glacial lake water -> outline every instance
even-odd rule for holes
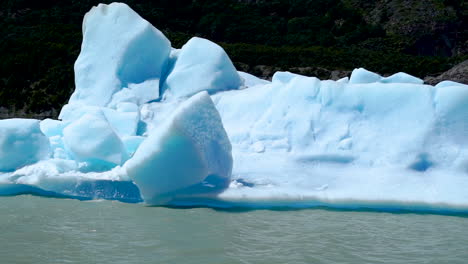
[[[46,198],[28,196],[0,197],[0,263],[214,263],[406,263],[468,263],[468,217],[425,214],[341,211],[318,209],[290,210],[247,210],[221,211],[208,208],[179,209],[159,207],[148,207],[141,204],[127,204],[109,201],[80,202],[75,200]]]

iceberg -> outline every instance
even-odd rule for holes
[[[200,194],[219,193],[229,186],[232,168],[231,145],[222,125],[221,119],[207,92],[201,92],[182,103],[160,128],[143,141],[132,158],[124,166],[128,175],[140,189],[144,200],[152,204],[165,204],[171,199],[177,199],[183,197],[191,198]]]
[[[0,120],[0,195],[30,194],[81,199],[108,199],[126,202],[143,202],[152,205],[268,208],[285,207],[302,208],[320,206],[337,208],[468,213],[468,85],[446,81],[435,86],[425,85],[421,79],[402,72],[386,77],[362,68],[355,69],[349,78],[333,81],[286,72],[276,72],[270,82],[243,72],[237,72],[225,51],[215,43],[198,37],[192,38],[180,49],[171,48],[165,36],[126,5],[114,3],[95,7],[86,15],[83,24],[83,43],[81,52],[75,64],[76,88],[68,104],[63,107],[58,120]]]

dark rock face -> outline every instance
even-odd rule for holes
[[[442,81],[448,80],[457,82],[465,84],[468,84],[468,60],[463,61],[463,62],[458,64],[449,70],[443,73],[438,76],[431,76],[427,77],[424,79],[425,83],[432,85],[436,85],[438,83]]]
[[[276,71],[280,71],[283,70],[279,67],[270,66],[264,65],[257,65],[253,67],[251,71],[252,74],[259,77],[260,78],[268,80],[271,80],[273,75]]]
[[[289,71],[303,75],[309,76],[316,77],[322,80],[338,80],[345,77],[349,77],[351,73],[351,71],[347,70],[331,70],[320,67],[293,67],[295,68],[290,68]]]
[[[346,70],[340,70],[338,69],[332,70],[320,67],[315,67],[311,66],[307,67],[282,67],[263,65],[258,65],[251,67],[245,64],[236,64],[238,70],[247,72],[252,74],[260,78],[267,80],[271,80],[275,72],[280,71],[287,71],[305,76],[316,77],[322,80],[327,80],[329,79],[334,80],[338,80],[345,77],[349,77],[352,71]]]
[[[32,113],[28,112],[23,109],[18,110],[16,109],[10,109],[3,107],[0,106],[0,120],[2,119],[19,118],[29,118],[42,120],[47,118],[51,118],[56,119],[58,118],[59,111],[55,109],[50,110],[36,113]]]
[[[468,5],[462,1],[416,0],[380,0],[374,1],[352,0],[346,0],[353,8],[360,10],[364,18],[368,23],[382,26],[388,36],[398,37],[411,45],[406,51],[418,55],[422,55],[455,56],[463,54],[467,49],[466,37],[468,24],[463,18],[465,15]]]

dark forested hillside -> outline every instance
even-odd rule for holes
[[[468,49],[468,3],[463,0],[379,0],[375,1],[355,0],[164,0],[157,1],[140,0],[124,1],[142,16],[166,34],[175,47],[180,47],[192,36],[202,36],[222,45],[240,69],[262,75],[269,75],[261,69],[269,68],[306,72],[327,79],[331,70],[350,70],[358,66],[384,74],[403,71],[422,77],[443,72],[457,63],[467,59]],[[80,51],[82,17],[92,6],[105,1],[91,0],[5,0],[0,2],[0,115],[8,110],[16,115],[27,115],[45,112],[44,116],[53,116],[67,100],[73,89],[73,64]]]

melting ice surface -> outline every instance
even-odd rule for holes
[[[112,199],[128,202],[144,202],[155,205],[272,207],[277,206],[298,207],[325,206],[341,208],[364,208],[468,212],[468,86],[448,81],[432,86],[424,85],[422,80],[404,73],[399,73],[385,78],[361,68],[354,70],[350,78],[337,81],[325,80],[278,71],[270,82],[236,70],[224,50],[216,44],[202,38],[193,38],[179,50],[172,48],[168,38],[123,3],[95,6],[84,18],[82,48],[75,65],[76,90],[60,114],[60,120],[29,120],[13,119],[0,121],[0,195],[32,194],[83,199]]]

